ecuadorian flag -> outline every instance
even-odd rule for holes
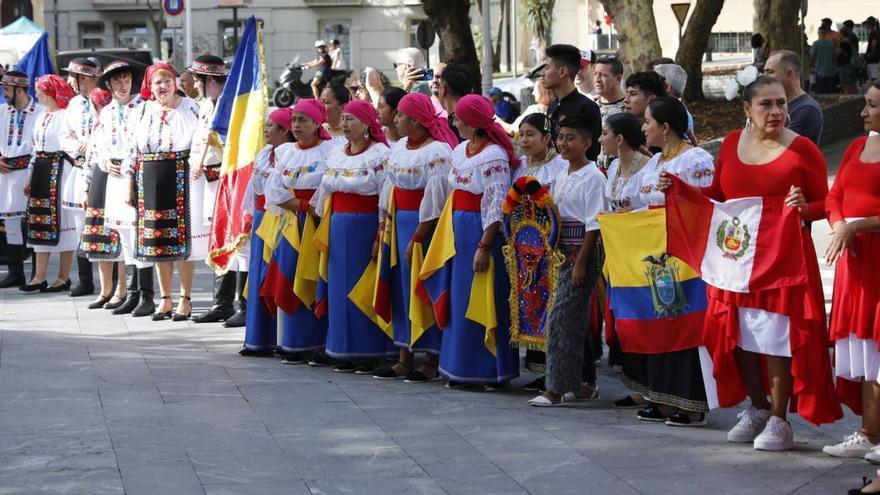
[[[263,132],[268,102],[267,88],[261,31],[253,15],[247,22],[231,68],[230,73],[218,102],[218,107],[212,127],[224,144],[224,152],[210,240],[210,253],[206,262],[218,274],[225,273],[233,256],[246,242],[250,232],[252,219],[242,208],[243,198],[251,176],[255,157],[265,144]]]
[[[679,351],[701,346],[703,322],[707,305],[706,285],[696,272],[685,263],[667,253],[666,210],[661,208],[642,211],[599,215],[598,219],[606,254],[605,272],[609,287],[607,298],[621,348],[624,352],[651,354]]]

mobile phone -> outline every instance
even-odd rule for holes
[[[423,76],[423,80],[428,81],[430,81],[434,79],[434,70],[430,68],[425,68],[420,70]]]

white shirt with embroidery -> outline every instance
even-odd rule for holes
[[[611,211],[616,212],[625,212],[634,211],[646,208],[648,205],[641,197],[639,193],[642,182],[642,177],[648,169],[647,164],[629,178],[619,177],[620,169],[620,162],[619,158],[615,158],[609,166],[605,190],[605,195],[607,203]]]
[[[604,193],[606,178],[593,161],[571,174],[567,168],[558,175],[551,189],[551,194],[558,207],[560,217],[563,222],[575,222],[583,224],[586,232],[599,230],[597,215],[607,209]]]
[[[59,109],[51,112],[44,112],[39,118],[33,133],[33,153],[42,152],[48,153],[62,151],[62,142],[66,142],[70,140],[64,119],[64,110]]]
[[[85,149],[92,133],[98,123],[98,115],[94,107],[87,98],[80,95],[77,95],[69,101],[67,108],[64,111],[64,123],[67,132],[62,137],[62,149],[75,160],[85,158]]]
[[[440,141],[433,141],[417,149],[411,150],[407,148],[408,138],[404,137],[392,148],[385,168],[387,176],[380,199],[380,207],[387,211],[389,205],[392,187],[409,190],[424,190],[424,195],[419,208],[419,222],[426,222],[439,218],[450,190],[448,176],[452,160],[452,150],[447,143]]]
[[[117,159],[123,160],[122,167],[122,175],[131,177],[133,170],[133,163],[129,154],[131,148],[130,137],[131,116],[143,102],[142,98],[138,95],[134,95],[127,103],[121,104],[114,99],[110,104],[103,108],[98,118],[98,126],[92,134],[91,142],[95,142],[95,154],[91,157],[102,170],[108,171],[107,165],[110,160]]]
[[[251,177],[243,198],[243,206],[246,212],[252,215],[256,212],[256,196],[264,194],[265,184],[274,167],[275,160],[270,158],[274,146],[267,145],[259,151],[255,157]]]
[[[211,127],[216,111],[216,103],[208,98],[204,98],[199,104],[198,126],[193,137],[191,151],[189,161],[193,170],[200,165],[215,165],[221,163],[223,155],[223,148],[221,147],[208,144],[212,132]],[[201,160],[204,153],[204,161]]]
[[[327,158],[336,147],[332,140],[322,141],[317,146],[303,150],[298,144],[294,144],[294,152],[288,159],[278,164],[282,167],[281,176],[283,187],[289,190],[317,190],[321,185],[327,166]]]
[[[467,157],[467,146],[470,141],[464,141],[456,147],[453,153],[453,160],[448,179],[452,188],[475,194],[482,194],[481,202],[482,226],[484,230],[493,223],[501,221],[503,216],[502,207],[511,183],[511,175],[508,156],[500,146],[491,143],[473,157]]]
[[[191,150],[194,133],[198,127],[199,107],[195,101],[187,97],[182,97],[177,107],[172,109],[163,109],[159,103],[153,100],[147,101],[132,114],[133,119],[129,126],[131,130],[131,159],[136,159],[138,153],[152,153]]]
[[[33,99],[20,111],[8,103],[0,106],[0,123],[2,136],[0,136],[0,157],[11,158],[32,154],[34,145],[33,134],[37,123],[46,109]]]
[[[639,190],[640,200],[650,206],[665,206],[665,194],[657,189],[660,173],[664,171],[669,174],[675,175],[687,184],[698,187],[707,187],[712,184],[714,173],[714,160],[711,154],[699,147],[693,147],[666,162],[660,163],[660,153],[655,154],[644,167],[644,173],[640,175],[640,181]]]
[[[310,202],[318,216],[323,216],[324,202],[329,195],[335,192],[343,192],[361,195],[379,195],[384,185],[385,179],[385,165],[390,151],[388,147],[382,143],[375,142],[366,150],[356,155],[350,155],[346,153],[347,146],[337,146],[333,147],[327,158],[327,166],[320,186]],[[380,210],[380,217],[384,214]]]
[[[535,167],[528,165],[528,159],[524,154],[520,160],[520,165],[514,173],[513,181],[515,182],[518,178],[525,176],[530,176],[536,178],[543,186],[551,186],[559,176],[560,173],[568,168],[568,161],[561,157],[561,155],[554,153],[554,156],[547,162]]]

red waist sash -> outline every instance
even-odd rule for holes
[[[259,194],[255,196],[255,207],[257,211],[265,211],[265,206],[266,200],[265,195]]]
[[[379,195],[364,195],[342,192],[335,192],[331,194],[333,199],[332,206],[334,213],[367,213],[378,212]]]
[[[400,210],[408,210],[419,211],[424,194],[424,189],[403,189],[395,187],[394,192],[395,207]]]
[[[460,211],[474,211],[478,212],[481,211],[481,204],[482,194],[476,194],[461,190],[453,190],[453,209]]]

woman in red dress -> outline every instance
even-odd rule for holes
[[[733,407],[749,396],[752,404],[739,415],[740,421],[728,433],[728,442],[752,443],[757,450],[787,450],[793,448],[793,431],[785,416],[790,404],[802,417],[815,424],[833,422],[843,415],[834,391],[827,342],[824,300],[816,253],[810,236],[805,226],[804,236],[781,249],[788,250],[801,249],[806,260],[808,281],[806,285],[738,293],[709,286],[704,339],[712,356],[719,406]],[[824,218],[824,203],[828,190],[825,160],[819,149],[810,141],[785,128],[788,113],[784,88],[778,80],[763,75],[746,87],[743,94],[746,128],[729,133],[721,144],[713,184],[702,192],[718,202],[747,197],[785,197],[785,205],[798,209],[805,223]],[[770,401],[766,395],[765,378],[770,387]]]
[[[875,463],[880,462],[880,349],[880,267],[875,258],[880,248],[880,135],[856,138],[845,152],[832,189],[826,200],[826,213],[833,230],[831,242],[825,254],[827,265],[837,263],[835,277],[830,328],[830,335],[835,347],[835,354],[838,396],[843,403],[862,416],[861,429],[846,437],[842,443],[824,447],[823,452],[836,457],[863,457]],[[861,114],[866,130],[880,132],[880,80],[874,82],[865,95],[866,105]]]

